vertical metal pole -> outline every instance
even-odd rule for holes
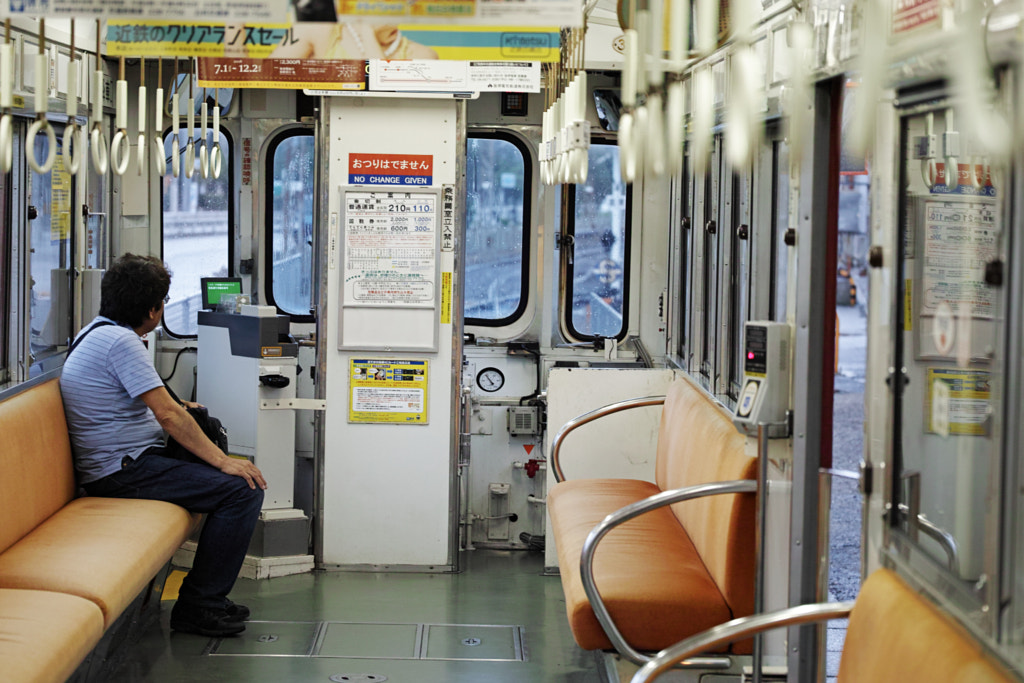
[[[768,474],[769,428],[766,423],[759,423],[757,432],[758,446],[758,462],[759,468],[757,498],[757,525],[755,539],[755,557],[756,564],[754,606],[754,614],[762,614],[764,609],[765,557],[765,544],[768,494]],[[761,683],[763,656],[763,635],[759,634],[754,637],[752,665],[753,669],[753,683]]]
[[[836,211],[838,168],[838,133],[835,116],[839,109],[839,94],[842,87],[842,78],[819,84],[814,91],[812,119],[813,123],[799,168],[799,196],[796,208],[797,228],[796,241],[797,285],[794,338],[793,408],[794,412],[793,455],[793,493],[790,523],[790,564],[789,605],[794,606],[820,601],[819,568],[819,472],[824,432],[823,422],[825,401],[831,397],[832,358],[826,358],[825,348],[832,348],[826,332],[828,315],[835,316],[821,292],[828,292],[828,278],[834,282],[835,276],[826,266],[831,242],[835,239],[830,224]],[[815,681],[818,673],[818,628],[812,625],[790,627],[788,643],[788,668],[790,681]]]

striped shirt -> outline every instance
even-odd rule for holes
[[[139,396],[163,384],[142,341],[132,329],[115,324],[95,328],[68,357],[63,367],[60,382],[67,424],[80,484],[92,482],[120,470],[123,456],[136,457],[148,448],[164,443],[164,433],[153,413]],[[84,329],[109,319],[99,316]]]

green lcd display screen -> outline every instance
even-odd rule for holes
[[[222,278],[201,278],[202,303],[204,309],[211,310],[217,306],[224,295],[236,295],[242,293],[242,287],[241,278],[233,278],[226,277]]]

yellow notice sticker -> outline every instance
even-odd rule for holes
[[[913,282],[910,278],[905,281],[904,304],[904,331],[913,331],[913,325],[912,289]]]
[[[451,324],[452,281],[452,272],[442,272],[441,303],[441,324]]]

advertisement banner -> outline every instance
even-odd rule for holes
[[[373,2],[362,0],[338,0],[336,12],[343,19],[387,18],[408,23],[420,21],[430,23],[454,22],[460,24],[471,24],[496,26],[516,24],[520,25],[577,27],[582,26],[582,3],[576,0],[480,0],[380,0]]]
[[[228,58],[199,58],[198,63],[198,85],[202,87],[292,89],[315,89],[349,91],[366,90],[366,62],[361,60],[292,60]]]
[[[177,20],[223,22],[288,22],[291,3],[287,0],[130,0],[119,2],[107,0],[12,0],[0,4],[0,17],[18,17],[84,19],[103,19],[126,18],[152,20]]]
[[[234,24],[194,22],[109,20],[106,26],[107,55],[114,57],[174,57],[178,56],[253,59],[326,60],[404,59],[536,62],[558,62],[560,58],[560,34],[558,29],[523,26],[499,27],[462,26],[396,25],[362,23]]]

